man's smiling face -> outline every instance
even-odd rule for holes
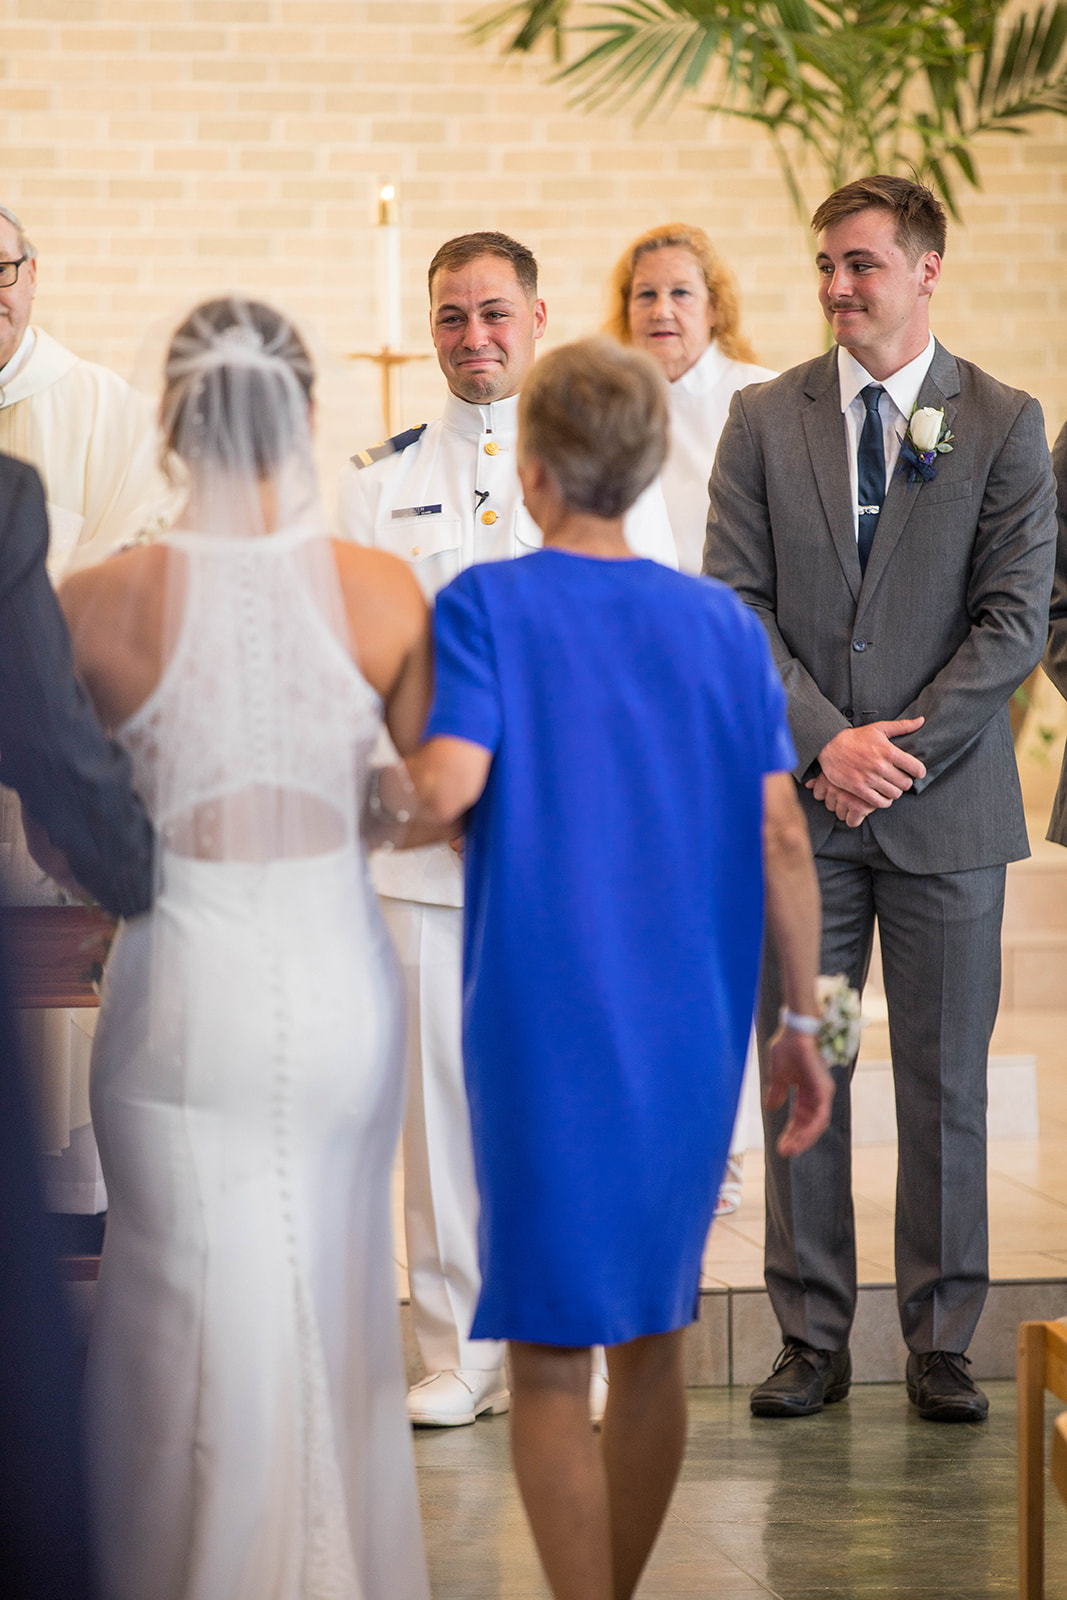
[[[36,286],[36,260],[30,260],[20,266],[16,283],[6,288],[0,287],[0,368],[6,365],[17,351],[29,322]],[[0,261],[9,262],[17,261],[22,253],[17,229],[4,217],[0,217]]]
[[[894,218],[886,209],[870,207],[834,223],[820,234],[816,262],[819,275],[819,300],[836,342],[846,347],[874,378],[887,376],[923,351],[929,332],[929,298],[940,276],[941,257],[932,250],[911,261],[896,239]]]
[[[484,404],[517,394],[534,358],[535,341],[542,336],[546,323],[544,301],[528,295],[519,282],[509,260],[492,256],[481,256],[456,271],[441,269],[435,273],[432,287],[430,317],[432,337],[442,371],[452,392],[470,403]]]

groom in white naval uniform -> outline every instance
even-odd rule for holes
[[[499,232],[481,232],[458,237],[441,246],[429,268],[431,335],[449,392],[442,417],[357,454],[343,472],[340,491],[341,527],[354,540],[389,550],[410,563],[428,598],[473,563],[514,557],[541,546],[541,534],[523,506],[515,460],[518,394],[546,325],[545,303],[537,296],[537,262],[529,249]],[[405,1223],[414,1329],[428,1376],[409,1392],[409,1414],[416,1425],[457,1426],[508,1408],[503,1344],[468,1339],[480,1285],[477,1248],[478,1203],[461,1055],[462,865],[454,851],[441,845],[376,858],[374,877],[405,974],[408,1011],[408,1106],[404,1131]],[[635,553],[678,566],[665,505],[658,479],[628,514],[625,533]]]

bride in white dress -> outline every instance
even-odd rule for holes
[[[418,741],[429,690],[426,608],[402,562],[326,538],[311,463],[309,357],[291,326],[269,307],[231,299],[201,306],[177,332],[167,361],[164,436],[188,474],[189,500],[175,532],[78,575],[62,591],[79,668],[102,717],[128,749],[162,844],[155,910],[120,929],[108,968],[93,1060],[92,1111],[111,1201],[88,1369],[88,1432],[105,1600],[424,1600],[428,1597],[405,1395],[391,1239],[389,1180],[402,1112],[401,1000],[394,962],[366,871],[359,829],[370,755],[384,718],[401,753]]]

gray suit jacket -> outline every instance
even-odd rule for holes
[[[1043,665],[1045,670],[1062,695],[1067,699],[1067,424],[1065,424],[1053,447],[1052,458],[1058,494],[1058,533],[1056,567],[1049,621],[1048,646]],[[1048,839],[1067,846],[1067,752],[1065,752],[1055,801],[1047,835]]]
[[[1055,544],[1054,487],[1040,406],[1025,394],[1007,387],[938,346],[917,404],[944,408],[946,425],[955,435],[953,452],[939,456],[936,479],[909,485],[904,471],[893,473],[865,574],[861,576],[854,529],[844,419],[840,409],[836,350],[735,395],[713,469],[704,571],[728,583],[762,618],[787,690],[799,781],[807,777],[827,741],[848,725],[923,715],[924,727],[897,742],[923,760],[928,775],[870,823],[888,858],[907,872],[947,872],[997,864],[1029,854],[1007,700],[1037,662],[1044,647]],[[815,850],[825,843],[835,822],[832,815],[800,786]]]

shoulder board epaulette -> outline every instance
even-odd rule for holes
[[[425,423],[404,431],[367,449],[359,451],[349,459],[357,469],[362,469],[378,461],[405,450],[419,439],[427,427]]]

